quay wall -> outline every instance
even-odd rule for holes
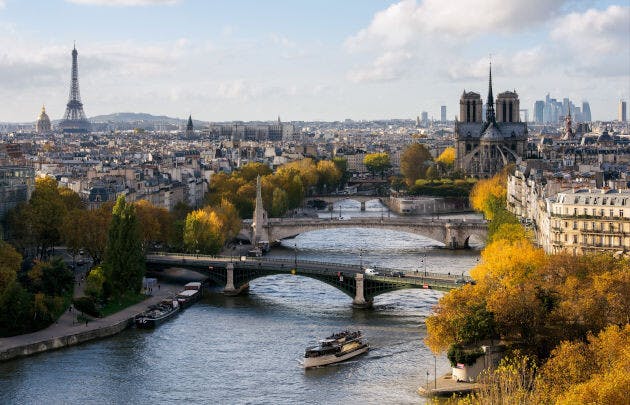
[[[0,361],[5,361],[15,358],[27,356],[43,352],[77,345],[89,341],[108,337],[119,333],[132,325],[136,315],[110,325],[104,325],[94,329],[73,333],[63,336],[51,338],[37,342],[12,347],[0,352]]]

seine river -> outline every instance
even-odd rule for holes
[[[419,386],[432,379],[435,365],[439,376],[448,370],[448,361],[443,357],[435,358],[423,343],[425,332],[424,321],[442,293],[429,290],[403,290],[376,297],[373,310],[352,309],[350,298],[332,287],[312,279],[280,274],[252,281],[249,295],[240,297],[224,297],[218,289],[208,291],[203,300],[154,331],[128,330],[112,338],[0,364],[0,403],[38,404],[85,403],[107,404],[202,403],[230,404],[402,404],[424,402],[415,392]],[[344,262],[403,269],[407,271],[425,271],[460,274],[475,266],[479,251],[451,251],[440,249],[437,242],[418,236],[380,230],[355,229],[311,232],[285,242],[285,247],[274,250],[271,255],[275,256]],[[362,330],[373,348],[368,354],[347,363],[306,371],[300,368],[299,360],[306,346],[331,333],[346,328]],[[360,212],[357,202],[347,201],[342,204],[342,216],[381,215],[381,206],[375,201],[368,203],[366,212]]]

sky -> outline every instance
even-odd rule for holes
[[[549,94],[558,99],[568,97],[577,104],[589,100],[594,120],[615,119],[620,98],[630,101],[630,2],[626,0],[405,0],[399,1],[363,0],[0,0],[0,121],[19,122],[34,121],[44,103],[51,119],[61,119],[68,98],[73,40],[78,50],[81,95],[87,117],[118,112],[141,112],[211,121],[252,120],[275,120],[279,115],[283,121],[403,118],[414,118],[424,111],[438,119],[441,105],[446,105],[449,120],[456,116],[462,90],[479,92],[486,102],[488,63],[492,59],[494,92],[516,89],[521,99],[521,108],[528,108],[533,116],[533,102]]]

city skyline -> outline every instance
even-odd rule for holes
[[[593,120],[615,120],[619,99],[627,99],[630,91],[630,8],[619,1],[555,1],[511,2],[507,5],[493,0],[441,3],[433,1],[349,1],[340,5],[330,2],[297,5],[280,1],[259,4],[245,0],[236,4],[206,3],[190,0],[76,0],[22,3],[11,0],[0,0],[0,42],[5,50],[0,59],[0,73],[5,79],[0,94],[8,102],[0,113],[0,121],[33,122],[43,103],[53,121],[62,117],[68,93],[72,40],[77,40],[82,91],[87,116],[129,111],[216,121],[247,120],[272,120],[280,114],[286,120],[318,120],[414,118],[424,111],[437,120],[444,104],[450,121],[458,110],[455,102],[464,89],[483,93],[490,52],[496,87],[516,90],[532,118],[534,102],[547,93],[562,94],[577,102],[590,101]]]

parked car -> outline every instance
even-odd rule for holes
[[[365,268],[364,270],[364,274],[368,275],[372,275],[377,276],[381,274],[377,271],[371,268]]]
[[[401,271],[395,271],[391,273],[391,276],[394,277],[401,277],[399,278],[405,277],[405,273]]]

